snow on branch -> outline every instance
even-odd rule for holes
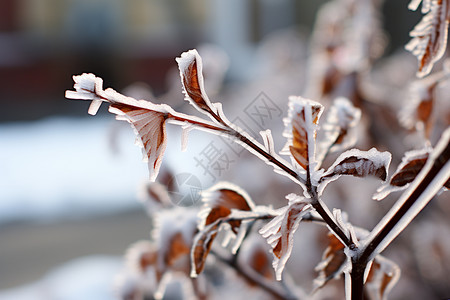
[[[425,164],[414,180],[396,203],[377,225],[365,240],[365,249],[363,249],[363,255],[369,255],[373,257],[384,250],[404,229],[415,217],[441,189],[448,181],[450,176],[450,127],[442,134],[441,138],[430,154]]]
[[[103,82],[101,78],[97,77],[93,74],[85,74],[73,76],[75,91],[66,91],[66,98],[92,101],[89,110],[90,114],[95,115],[103,101],[110,104],[109,111],[115,114],[118,120],[124,120],[130,123],[134,130],[137,136],[136,143],[142,148],[144,156],[144,161],[148,162],[150,178],[153,182],[156,178],[160,168],[167,143],[166,122],[173,123],[184,126],[182,128],[193,127],[218,133],[225,133],[227,129],[209,122],[193,116],[189,116],[176,112],[169,106],[165,104],[155,104],[149,101],[143,100],[138,100],[123,95],[110,88],[103,90]]]

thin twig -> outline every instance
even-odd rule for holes
[[[265,278],[255,272],[248,272],[252,270],[244,268],[238,263],[236,259],[229,259],[215,251],[211,250],[210,254],[213,254],[217,259],[226,264],[232,268],[240,275],[250,282],[257,285],[264,290],[271,294],[276,299],[291,299],[293,300],[298,298],[290,291],[281,288],[272,284]]]

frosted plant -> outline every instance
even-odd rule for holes
[[[128,265],[119,293],[125,299],[137,299],[148,292],[161,299],[174,281],[179,282],[185,297],[204,299],[222,297],[224,292],[215,290],[214,280],[208,280],[212,273],[211,260],[218,261],[230,267],[220,275],[236,286],[243,286],[232,274],[238,274],[248,286],[256,286],[272,298],[293,299],[313,298],[333,279],[344,276],[346,299],[386,299],[400,276],[400,267],[380,254],[405,228],[435,195],[449,188],[450,162],[450,128],[446,129],[433,148],[428,140],[423,149],[408,152],[390,179],[388,173],[392,157],[391,153],[373,148],[367,151],[354,148],[362,112],[356,103],[364,103],[357,79],[373,58],[367,48],[373,41],[373,34],[369,38],[359,29],[357,37],[349,37],[349,27],[344,27],[337,37],[338,43],[329,49],[332,57],[323,63],[338,73],[338,81],[328,82],[318,97],[330,103],[327,109],[319,102],[299,96],[290,96],[288,116],[284,119],[286,143],[278,155],[270,129],[260,131],[261,142],[231,122],[224,114],[221,103],[212,102],[206,93],[201,57],[196,50],[185,51],[177,60],[185,99],[208,119],[177,112],[169,106],[124,96],[110,88],[104,90],[102,79],[92,74],[74,75],[75,91],[66,91],[66,98],[92,101],[88,113],[95,115],[101,104],[106,103],[117,119],[129,122],[136,132],[138,145],[142,147],[144,158],[148,163],[151,182],[157,179],[167,142],[166,124],[179,125],[183,130],[183,149],[187,148],[187,134],[194,129],[202,130],[228,138],[230,142],[237,143],[272,167],[276,174],[287,176],[295,185],[296,189],[288,192],[284,205],[276,209],[263,205],[258,205],[244,189],[232,183],[221,182],[202,192],[202,208],[185,208],[173,207],[163,184],[149,183],[144,190],[146,200],[155,211],[149,210],[155,225],[152,240],[139,242],[131,247],[127,255]],[[353,225],[347,213],[337,208],[330,209],[323,199],[329,183],[343,176],[370,177],[384,181],[374,198],[379,200],[398,191],[404,191],[391,210],[370,230]],[[316,269],[318,273],[313,290],[309,293],[294,284],[286,270],[293,252],[297,231],[304,222],[313,222],[326,226],[328,244]],[[370,19],[374,18],[376,5],[370,1],[335,0],[331,3],[354,8],[348,12],[354,22],[359,22],[364,30],[369,30]],[[429,86],[433,87],[448,77],[444,71]],[[429,0],[423,3],[433,13],[435,1]],[[256,297],[255,291],[250,289],[244,297]],[[429,134],[428,117],[416,120],[425,123]],[[326,77],[317,79],[319,85],[329,81]],[[419,72],[431,69],[428,62]],[[368,17],[363,8],[371,8]],[[411,6],[417,7],[420,1],[414,1]],[[268,251],[258,251],[266,246]]]
[[[422,13],[427,13],[411,32],[410,34],[413,39],[404,47],[411,52],[419,59],[419,69],[417,73],[417,77],[423,77],[429,74],[435,62],[442,58],[445,52],[447,43],[448,29],[450,18],[450,2],[447,0],[428,0],[422,2]],[[409,6],[410,9],[417,10],[421,0],[412,0]]]

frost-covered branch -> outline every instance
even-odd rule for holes
[[[284,286],[280,284],[276,284],[272,281],[270,281],[263,277],[261,275],[247,267],[237,263],[237,260],[233,257],[227,257],[223,254],[212,250],[211,253],[213,255],[219,260],[235,270],[238,274],[250,282],[258,286],[272,295],[274,299],[293,300],[298,299],[293,293]]]
[[[397,202],[373,230],[365,242],[366,246],[362,249],[361,260],[367,261],[371,259],[376,255],[384,250],[404,229],[414,218],[442,188],[449,179],[450,175],[450,129],[447,129],[443,134],[440,140],[431,154],[422,170]]]
[[[411,222],[415,217],[443,187],[450,178],[450,127],[443,134],[440,140],[433,151],[428,158],[426,163],[411,184],[408,190],[406,190],[397,202],[366,238],[362,242],[360,249],[352,257],[351,286],[351,299],[356,300],[363,299],[364,289],[364,279],[369,262],[379,255]]]

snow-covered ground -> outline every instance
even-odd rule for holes
[[[53,118],[32,122],[0,124],[0,224],[18,220],[41,221],[45,222],[70,218],[76,218],[116,212],[127,209],[139,207],[136,197],[139,186],[149,178],[147,166],[142,160],[141,150],[134,144],[135,136],[129,124],[116,121],[109,115],[105,117],[67,118]],[[191,133],[187,152],[181,152],[179,132],[173,126],[169,126],[169,135],[176,136],[170,139],[163,162],[163,168],[168,167],[176,174],[184,172],[194,173],[202,179],[212,180],[204,177],[203,170],[196,166],[193,157],[203,149],[210,141],[203,138],[206,133],[199,132]]]
[[[16,221],[39,222],[56,222],[69,219],[78,219],[142,208],[136,197],[140,186],[148,180],[149,176],[147,166],[142,160],[141,150],[134,144],[135,136],[129,124],[116,121],[112,115],[94,117],[76,118],[52,118],[30,122],[5,123],[0,125],[0,225]],[[71,261],[45,274],[36,282],[6,290],[0,291],[0,300],[79,299],[114,299],[112,280],[122,265],[121,257],[90,256]],[[188,148],[194,152],[181,152],[180,131],[172,126],[168,127],[171,136],[163,164],[177,174],[185,172],[196,173],[202,181],[202,170],[196,167],[192,157],[210,142],[204,138],[205,133],[191,133]]]
[[[111,134],[111,119],[93,118],[73,119],[54,118],[35,122],[4,124],[0,126],[0,223],[17,220],[32,220],[43,221],[62,218],[74,218],[84,215],[117,211],[137,205],[135,199],[135,190],[138,183],[146,178],[146,165],[141,163],[139,149],[133,147],[133,142],[120,144],[120,153],[114,154],[109,148],[108,138]],[[121,139],[132,139],[129,135],[119,134]]]
[[[0,300],[50,300],[54,299],[75,300],[109,300],[116,299],[114,291],[114,283],[115,277],[122,267],[122,258],[113,256],[88,256],[70,261],[45,275],[39,281],[27,285],[6,290],[0,291]]]

